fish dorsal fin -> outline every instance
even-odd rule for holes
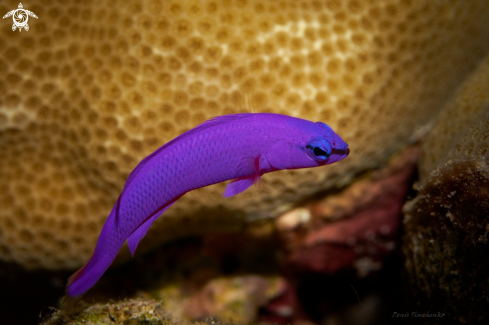
[[[237,120],[248,117],[255,114],[251,113],[240,113],[238,114],[233,114],[218,116],[212,118],[202,123],[190,131],[194,130],[203,129],[217,125]]]

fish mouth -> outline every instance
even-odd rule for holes
[[[332,154],[343,155],[348,156],[350,152],[350,149],[349,148],[343,149],[338,149],[334,148],[333,150],[332,148]]]

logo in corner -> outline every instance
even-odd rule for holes
[[[13,17],[13,21],[12,30],[14,31],[18,28],[20,33],[23,27],[27,32],[29,29],[29,27],[27,23],[28,21],[28,16],[34,17],[34,18],[38,19],[38,16],[36,15],[32,12],[28,10],[23,9],[23,4],[19,2],[18,9],[13,10],[4,15],[3,18],[4,19],[11,16]]]

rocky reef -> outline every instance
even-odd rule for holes
[[[371,271],[380,268],[382,259],[395,249],[401,216],[401,209],[405,201],[407,193],[411,185],[419,155],[419,148],[413,147],[405,150],[401,155],[394,158],[383,168],[364,176],[342,191],[329,195],[325,198],[309,206],[305,206],[291,211],[277,218],[277,227],[287,249],[288,268],[300,271],[306,270],[328,274],[334,274],[341,270],[354,267],[360,277],[365,276]]]
[[[157,325],[168,325],[175,324],[171,316],[164,313],[159,303],[150,300],[138,299],[125,301],[109,303],[88,305],[80,311],[77,311],[70,315],[60,310],[53,308],[48,308],[43,311],[40,316],[41,320],[39,324],[46,325],[84,324],[88,325],[105,324],[113,324],[134,325],[138,324]]]
[[[83,309],[69,313],[53,308],[48,308],[41,313],[41,319],[39,325],[75,325],[79,324],[90,325],[110,325],[114,324],[129,325],[138,325],[142,324],[147,325],[227,325],[232,323],[226,322],[219,319],[210,317],[197,321],[190,322],[177,319],[169,313],[164,312],[159,302],[148,299],[139,298],[117,302],[113,302],[101,304],[96,303],[90,305],[86,304]]]

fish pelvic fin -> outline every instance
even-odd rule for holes
[[[115,224],[118,229],[119,223],[119,217],[120,207],[120,203],[122,195],[122,193],[121,193],[118,198],[116,202],[116,206],[115,219]]]
[[[128,238],[128,245],[131,255],[134,256],[135,251],[140,241],[146,234],[149,228],[156,219],[176,202],[182,195],[181,195],[160,207],[155,211],[140,224],[132,233]]]
[[[238,194],[244,191],[254,184],[255,181],[253,176],[249,176],[245,177],[237,178],[227,185],[227,186],[223,194],[224,197],[229,198]]]
[[[238,194],[244,191],[254,184],[261,188],[266,188],[261,180],[261,177],[259,165],[261,155],[257,155],[252,162],[253,172],[251,175],[246,176],[235,179],[230,183],[227,186],[223,194],[224,197],[229,198]]]

